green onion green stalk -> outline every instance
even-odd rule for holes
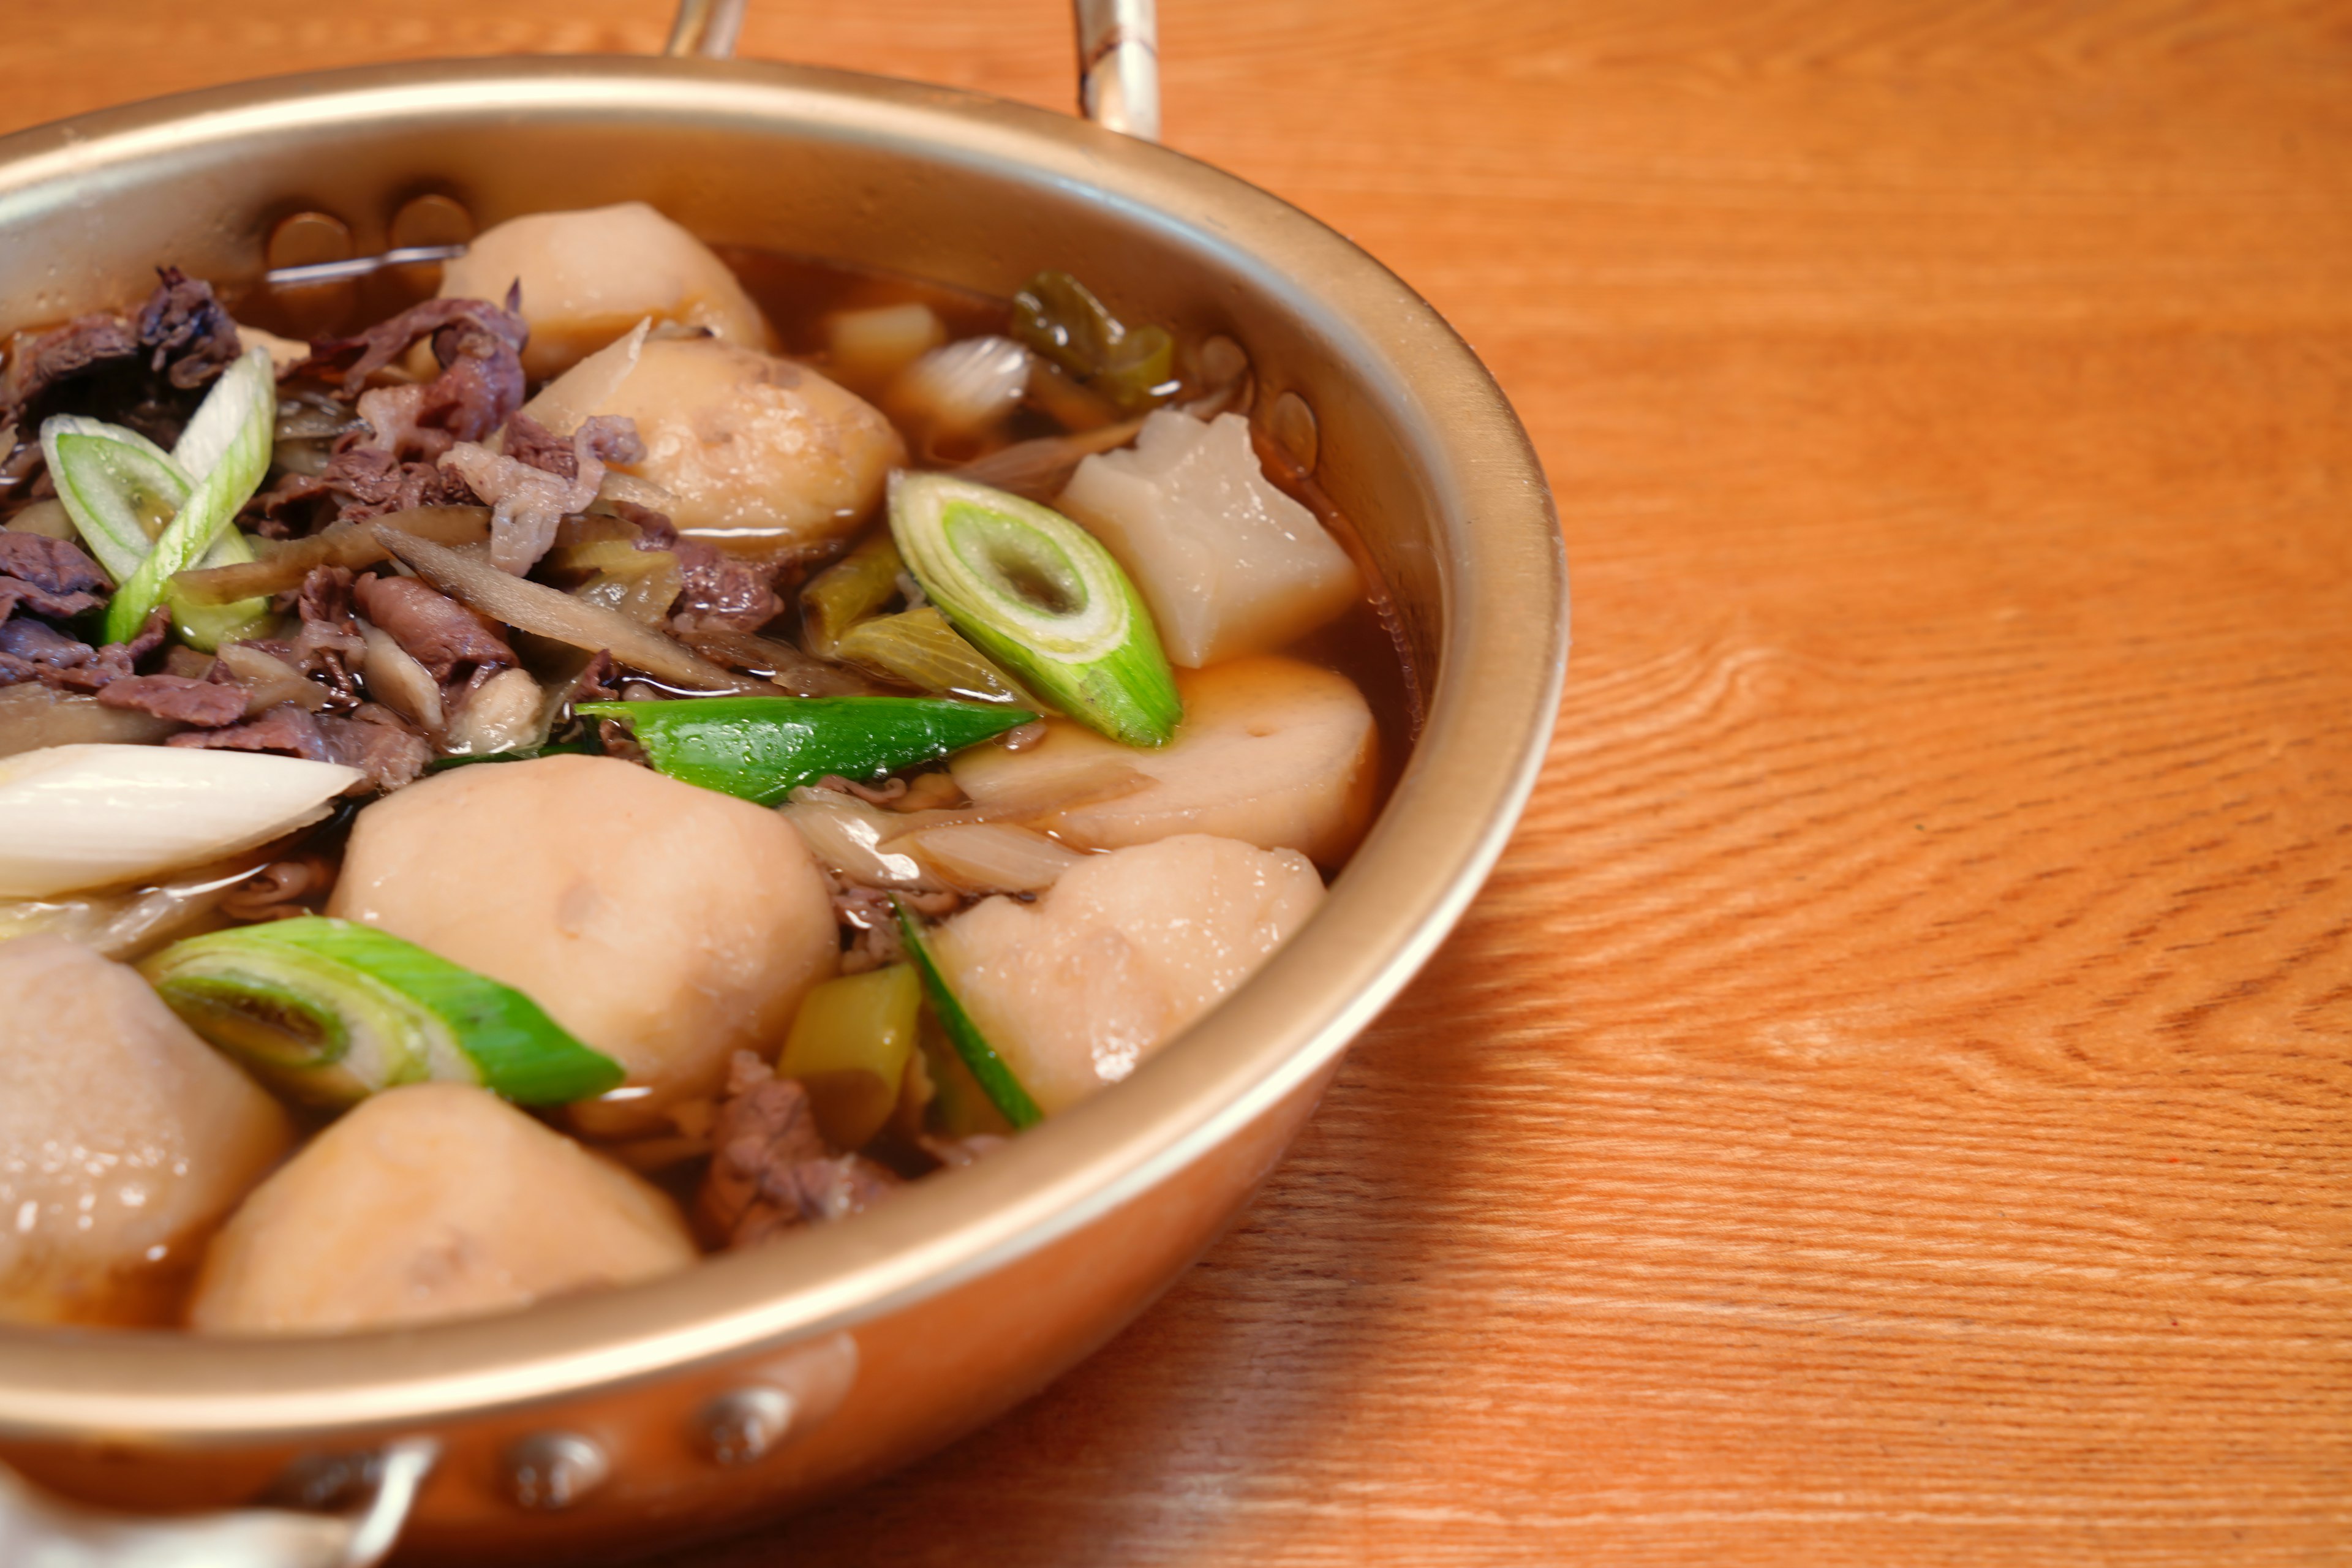
[[[894,900],[904,945],[922,980],[927,994],[943,1032],[992,1102],[1016,1130],[1029,1128],[1044,1119],[1043,1111],[955,996],[925,942],[919,922],[903,900]]]
[[[763,805],[780,805],[793,789],[830,774],[862,780],[946,756],[1037,717],[1028,710],[928,698],[852,696],[816,699],[749,696],[644,702],[598,701],[576,704],[577,714],[626,722],[653,768],[666,775]]]
[[[898,548],[927,595],[959,632],[1039,698],[1115,740],[1147,748],[1166,743],[1181,716],[1181,703],[1151,617],[1131,582],[1108,551],[1076,522],[1036,502],[944,473],[893,474],[888,502],[890,525]]]
[[[314,1104],[339,1108],[402,1084],[430,1080],[474,1083],[520,1104],[565,1104],[617,1088],[626,1075],[620,1064],[575,1039],[523,994],[373,927],[323,917],[299,917],[184,939],[140,965],[163,1001],[200,1036],[289,1095]]]

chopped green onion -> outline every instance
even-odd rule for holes
[[[767,805],[782,803],[793,789],[831,773],[861,780],[946,756],[1036,717],[1024,710],[925,698],[853,696],[812,699],[753,696],[643,702],[596,701],[576,704],[579,715],[618,719],[628,723],[653,768],[668,776]]]
[[[1115,405],[1122,414],[1136,415],[1164,401],[1175,392],[1172,338],[1160,327],[1127,328],[1077,279],[1061,271],[1038,273],[1014,298],[1013,335]]]
[[[164,1002],[201,1036],[281,1089],[310,1103],[340,1108],[400,1084],[428,1080],[476,1083],[520,1104],[566,1103],[607,1092],[625,1080],[621,1064],[574,1039],[524,994],[372,926],[307,915],[189,938],[163,950],[140,966]]]
[[[802,1081],[822,1132],[836,1148],[862,1148],[879,1131],[899,1101],[903,1074],[916,1041],[922,991],[919,976],[909,965],[897,964],[823,982],[803,999],[776,1068],[780,1075]]]
[[[255,348],[220,376],[190,426],[194,455],[214,457],[204,473],[190,475],[194,483],[185,500],[108,605],[104,636],[109,642],[129,641],[163,595],[168,578],[202,562],[261,482],[270,462],[277,408],[274,369],[266,349]]]
[[[214,651],[225,645],[261,635],[270,616],[268,599],[255,596],[221,605],[205,605],[181,595],[173,579],[164,582],[163,595],[182,640],[202,651]],[[247,565],[256,561],[250,538],[236,529],[224,531],[198,564],[206,569]]]
[[[1181,716],[1181,704],[1151,618],[1133,584],[1110,553],[1074,521],[1040,504],[950,475],[901,473],[889,481],[889,518],[898,548],[929,597],[962,635],[1047,702],[1115,740],[1140,747],[1165,744]]]
[[[957,999],[929,950],[918,921],[903,900],[894,900],[904,945],[921,978],[940,1026],[991,1101],[1016,1129],[1027,1128],[1043,1120],[1042,1110]]]
[[[39,439],[60,500],[91,553],[119,584],[134,574],[169,521],[184,508],[195,484],[173,458],[136,432],[93,419],[63,414],[44,420]]]
[[[993,703],[1035,704],[1013,679],[959,634],[936,607],[927,605],[919,609],[862,620],[835,643],[833,656],[929,691]]]
[[[808,582],[801,595],[809,650],[821,658],[835,658],[836,642],[858,622],[875,612],[898,592],[898,579],[904,564],[887,529],[869,536],[847,555]]]

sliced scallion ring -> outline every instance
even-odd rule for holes
[[[59,500],[92,555],[119,584],[132,577],[170,521],[184,509],[195,485],[173,458],[136,432],[94,419],[62,414],[44,420],[39,438]]]
[[[1107,735],[1137,747],[1165,744],[1181,715],[1181,701],[1151,618],[1134,586],[1108,552],[1075,522],[1043,505],[950,475],[901,473],[890,479],[889,520],[897,547],[929,597],[964,637],[1043,700]]]
[[[573,1038],[526,995],[370,925],[307,915],[186,939],[162,951],[140,966],[163,1000],[200,1035],[291,1096],[317,1104],[340,1107],[404,1083],[429,1080],[476,1083],[520,1104],[565,1103],[606,1092],[625,1078],[620,1064]]]

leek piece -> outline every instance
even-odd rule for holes
[[[935,606],[859,621],[835,643],[833,656],[929,691],[993,703],[1036,704],[1010,676],[960,635]]]
[[[566,1103],[603,1094],[623,1083],[621,1064],[574,1039],[524,994],[371,926],[323,917],[306,916],[187,938],[148,959],[140,968],[166,1004],[200,1035],[286,1093],[311,1103],[340,1108],[400,1084],[429,1080],[472,1083],[524,1104]]]
[[[59,500],[90,552],[119,585],[131,577],[152,551],[156,538],[188,500],[195,484],[172,457],[135,432],[94,419],[61,414],[43,421],[39,438]]]
[[[903,562],[887,529],[869,536],[847,555],[809,582],[801,594],[803,619],[810,651],[824,658],[835,658],[837,642],[855,624],[872,614],[897,595]]]
[[[1163,402],[1178,389],[1173,369],[1173,341],[1165,330],[1155,326],[1128,329],[1091,291],[1068,273],[1045,271],[1036,274],[1014,298],[1013,336],[1113,403],[1122,414],[1135,415]]]
[[[888,507],[893,535],[923,590],[957,630],[1045,701],[1111,738],[1137,746],[1160,746],[1171,738],[1182,707],[1151,618],[1134,585],[1107,550],[1076,523],[1041,504],[950,475],[900,473],[891,477]]]
[[[898,1103],[906,1065],[915,1047],[922,993],[919,977],[908,964],[895,964],[859,974],[839,977],[819,984],[802,1001],[776,1068],[780,1075],[802,1081],[821,1131],[835,1147],[854,1150],[864,1146],[881,1130]]]
[[[577,714],[626,721],[656,772],[765,805],[782,803],[792,789],[831,773],[862,780],[946,756],[1037,717],[1028,710],[936,699],[857,696],[812,699],[753,696],[659,701],[594,701],[574,705]]]
[[[1033,1126],[1043,1119],[1043,1111],[962,1007],[930,953],[916,917],[902,900],[894,900],[904,945],[921,979],[941,1028],[991,1101],[1016,1130]]]
[[[191,422],[188,436],[199,438],[192,449],[194,456],[218,455],[204,473],[195,476],[189,496],[108,605],[104,628],[107,642],[128,642],[163,596],[168,578],[202,562],[261,482],[270,461],[277,408],[274,369],[267,350],[256,347],[222,374]],[[224,439],[217,433],[224,421],[234,425]]]

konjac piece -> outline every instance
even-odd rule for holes
[[[1100,538],[1136,583],[1151,611],[1170,659],[1179,667],[1202,668],[1241,656],[1272,651],[1331,621],[1362,595],[1361,577],[1350,558],[1307,509],[1267,482],[1253,449],[1247,420],[1228,413],[1206,424],[1177,410],[1159,410],[1145,420],[1133,447],[1087,457],[1055,505]]]
[[[0,1321],[152,1322],[169,1320],[173,1300],[215,1226],[283,1154],[292,1137],[287,1116],[274,1100],[181,1023],[132,971],[54,935],[33,935],[0,944]]]
[[[747,543],[802,544],[850,533],[876,508],[889,469],[905,461],[904,440],[879,411],[811,369],[717,339],[648,339],[627,367],[625,357],[580,367],[581,386],[560,378],[533,405],[581,416],[601,414],[632,418],[646,450],[643,461],[618,467],[670,492],[662,509],[684,532],[736,536]]]
[[[378,926],[525,993],[577,1037],[622,1063],[630,1076],[621,1090],[572,1109],[579,1125],[601,1134],[659,1128],[671,1102],[717,1093],[735,1049],[774,1054],[804,993],[836,968],[838,941],[826,883],[796,831],[774,812],[611,758],[560,755],[453,770],[373,804],[359,814],[329,913]]]
[[[1371,816],[1377,772],[1377,730],[1369,706],[1357,687],[1343,675],[1291,658],[1265,655],[1175,675],[1185,714],[1170,743],[1154,751],[1124,746],[1066,720],[1049,720],[1045,740],[1018,751],[983,744],[958,754],[950,764],[956,782],[982,808],[1075,796],[1076,802],[1049,812],[1034,824],[1080,848],[1111,848],[1200,832],[1303,853],[1321,866],[1337,867],[1360,841]],[[1141,787],[1122,787],[1118,781],[1126,770],[1141,778]]]
[[[373,1097],[334,1123],[256,1191],[213,1242],[189,1307],[189,1326],[202,1331],[241,1334],[345,1331],[426,1321],[518,1308],[546,1296],[640,1280],[688,1268],[698,1256],[675,1205],[658,1189],[477,1087],[437,1083],[408,1085]]]
[[[1040,1108],[1050,1115],[1128,1076],[1140,1059],[1231,993],[1311,915],[1324,896],[1322,881],[1304,856],[1204,835],[1184,835],[1085,859],[1032,903],[993,896],[932,931],[929,950],[959,1002]]]
[[[720,340],[761,351],[773,346],[772,334],[761,313],[732,273],[701,241],[644,202],[630,202],[600,208],[528,215],[495,226],[474,239],[465,255],[445,264],[440,296],[501,301],[517,280],[521,284],[520,310],[530,330],[521,363],[533,380],[559,374],[646,319],[708,331]]]

